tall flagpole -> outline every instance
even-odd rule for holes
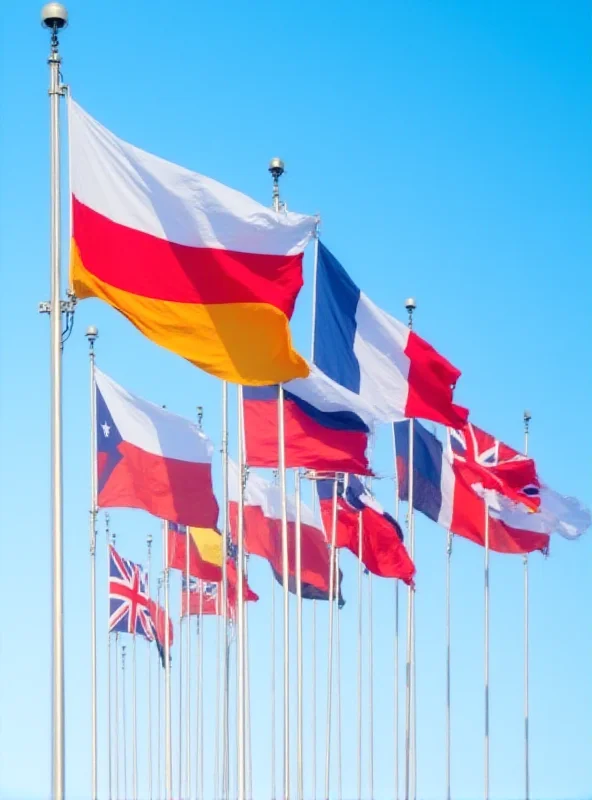
[[[165,658],[165,781],[165,790],[167,800],[173,797],[172,780],[172,731],[171,708],[171,669],[170,646],[170,620],[169,587],[170,571],[168,565],[169,561],[168,532],[168,522],[163,520],[163,570],[165,609],[165,646],[164,650]]]
[[[229,527],[228,514],[229,484],[228,457],[228,425],[229,421],[228,408],[228,384],[225,380],[222,385],[222,414],[223,418],[222,429],[223,493],[223,547],[222,570],[222,613],[221,618],[223,634],[222,705],[222,786],[221,797],[225,800],[229,798],[229,774],[230,770],[229,751],[229,649],[228,626],[228,590],[227,567]],[[216,786],[216,792],[220,791]]]
[[[152,740],[152,673],[151,669],[152,655],[151,641],[146,640],[147,654],[147,679],[148,687],[147,710],[147,730],[148,744],[147,748],[148,764],[148,796],[149,800],[153,800],[153,783]],[[147,534],[147,591],[149,598],[151,595],[151,552],[153,537],[151,533]]]
[[[363,727],[362,704],[363,670],[362,645],[363,627],[363,607],[362,578],[363,570],[362,566],[363,552],[363,523],[361,510],[358,513],[358,607],[357,668],[358,672],[357,677],[357,797],[362,798],[362,737]]]
[[[312,759],[311,763],[313,784],[313,793],[312,800],[316,800],[316,728],[317,724],[316,713],[317,709],[316,704],[316,600],[313,599],[312,604],[312,723],[312,733],[311,737],[312,747]],[[316,315],[316,301],[319,247],[319,236],[320,218],[317,218],[314,235],[313,274],[312,290],[313,292],[311,321],[312,325],[311,342],[311,361],[314,361],[314,350]],[[316,483],[311,482],[313,498],[312,507],[314,513],[317,496]]]
[[[116,800],[119,800],[120,796],[119,791],[120,787],[119,778],[119,762],[120,758],[119,745],[119,662],[119,632],[115,632],[115,734],[114,738],[115,750],[115,794]]]
[[[395,800],[399,800],[399,580],[394,580],[395,596],[394,667],[394,770]],[[391,424],[393,451],[394,477],[395,495],[395,520],[399,523],[399,494],[398,477],[396,455],[396,444],[394,424]]]
[[[111,672],[112,668],[111,645],[111,633],[109,627],[109,613],[108,613],[107,626],[107,715],[107,749],[108,771],[108,799],[112,800],[112,744],[111,740],[112,722]],[[105,535],[107,562],[107,594],[108,612],[109,612],[109,600],[110,544],[110,537],[109,514],[105,512]]]
[[[214,749],[215,753],[214,772],[214,798],[219,790],[220,762],[220,718],[221,692],[220,669],[223,657],[221,647],[221,623],[220,592],[216,591],[216,653],[215,657],[216,671],[215,730],[215,745]],[[197,630],[198,642],[197,646],[199,652],[199,620],[198,618]],[[198,715],[198,729],[199,727],[199,713]],[[200,800],[198,791],[197,798]]]
[[[157,695],[157,714],[158,718],[157,733],[157,779],[158,783],[157,798],[161,800],[162,796],[162,707],[162,682],[160,672],[158,672]],[[158,578],[157,600],[159,608],[161,603],[161,593],[164,579],[162,575]]]
[[[528,556],[526,553],[523,558],[524,572],[524,759],[525,781],[525,800],[530,800],[530,771],[529,748],[529,581]],[[524,425],[524,451],[526,456],[528,456],[529,446],[529,428],[531,417],[530,411],[525,410],[523,415]]]
[[[203,607],[203,582],[201,585],[198,614],[198,704],[197,712],[198,722],[197,738],[198,742],[197,774],[198,780],[198,792],[197,796],[198,800],[203,800],[204,796],[204,767],[203,754],[204,750],[203,743],[204,738],[203,719],[203,670],[204,648]]]
[[[295,545],[297,609],[297,770],[298,800],[303,800],[304,796],[303,751],[303,681],[302,602],[302,563],[301,540],[301,478],[299,470],[295,470],[295,500],[296,506]]]
[[[58,32],[66,27],[68,15],[65,7],[58,3],[47,3],[41,11],[42,24],[51,31],[49,67],[50,124],[50,180],[51,192],[50,215],[50,302],[41,305],[40,310],[50,313],[51,392],[52,510],[52,705],[52,800],[62,800],[65,793],[65,721],[63,583],[63,524],[62,419],[62,322],[60,229],[61,225],[60,206],[60,149],[59,100],[66,92],[60,81],[61,58],[59,54]]]
[[[331,738],[332,706],[332,678],[333,656],[333,623],[335,583],[340,578],[335,576],[335,559],[337,524],[337,508],[338,478],[336,474],[333,481],[332,516],[332,525],[330,555],[329,594],[329,617],[328,650],[327,689],[327,709],[326,732],[325,761],[325,792],[324,796],[327,800],[330,795]]]
[[[446,553],[446,627],[446,800],[451,800],[451,613],[451,599],[450,595],[451,579],[451,560],[453,536],[450,530],[447,532]]]
[[[237,398],[238,426],[239,499],[238,510],[237,552],[237,563],[236,567],[237,575],[237,738],[238,780],[237,795],[239,800],[246,800],[245,761],[245,661],[244,587],[244,499],[246,472],[245,470],[244,445],[243,392],[242,386],[238,386]]]
[[[341,647],[340,636],[341,620],[338,601],[337,602],[336,627],[336,657],[337,666],[336,670],[337,696],[337,743],[338,789],[338,800],[343,800],[342,781],[342,724],[341,701]],[[339,577],[339,551],[335,549],[335,573]],[[337,576],[337,582],[340,580]]]
[[[181,799],[183,792],[183,704],[183,631],[181,610],[180,608],[179,621],[179,695],[178,738],[178,795]],[[182,602],[183,588],[181,584],[180,591],[180,607]]]
[[[489,760],[490,751],[489,744],[489,620],[489,514],[489,510],[487,502],[485,500],[485,545],[484,568],[484,628],[485,636],[484,659],[485,668],[484,673],[485,720],[484,751],[484,796],[485,800],[489,800],[490,783]]]
[[[414,588],[410,585],[408,589],[407,628],[406,686],[405,731],[405,800],[411,800],[411,775],[412,771],[411,750],[412,741],[411,734],[415,730],[413,697],[414,693],[414,642],[415,638],[414,601]],[[414,514],[413,502],[414,486],[414,471],[413,467],[414,453],[414,420],[409,419],[409,444],[408,467],[409,471],[408,484],[408,512],[409,552],[411,560],[414,561],[415,547]],[[408,314],[408,328],[412,330],[413,314],[416,304],[413,298],[408,298],[405,303]]]
[[[249,626],[248,622],[249,616],[248,606],[245,602],[245,683],[246,687],[245,692],[246,741],[245,754],[246,752],[246,793],[248,800],[252,800],[253,796],[252,791],[252,761],[251,738],[250,682],[249,663]],[[248,578],[248,569],[246,569],[247,575]]]
[[[189,526],[186,526],[186,588],[186,618],[185,622],[186,632],[186,690],[185,694],[186,720],[186,798],[190,800],[191,794],[191,760],[192,756],[191,749],[191,638],[190,613],[190,535]],[[180,786],[179,797],[183,796],[182,795]]]
[[[133,786],[133,800],[138,800],[137,781],[137,692],[136,649],[136,633],[134,631],[132,645],[132,764]]]
[[[372,576],[368,572],[368,601],[369,653],[369,734],[369,750],[368,754],[369,766],[369,794],[370,800],[374,799],[374,737],[373,676],[373,618],[372,595]]]
[[[124,796],[127,800],[128,795],[127,786],[127,729],[126,720],[127,716],[126,693],[125,661],[126,659],[126,645],[122,643],[121,654],[122,691],[122,723],[123,745],[123,776]]]
[[[276,626],[275,619],[275,578],[273,574],[271,576],[271,682],[270,690],[271,698],[271,755],[270,759],[271,777],[271,800],[275,800],[276,796],[276,725],[275,721],[276,701],[276,676],[275,653],[276,642],[275,639],[275,630]]]
[[[96,624],[96,527],[98,510],[97,505],[97,462],[96,423],[95,369],[95,343],[98,336],[98,328],[89,325],[85,334],[89,344],[91,430],[90,443],[90,455],[91,459],[90,472],[91,497],[90,506],[90,593],[91,615],[91,793],[91,799],[96,800],[98,796],[97,761],[97,647]]]

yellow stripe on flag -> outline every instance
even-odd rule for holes
[[[220,533],[213,529],[209,528],[202,528],[190,527],[189,530],[191,536],[203,561],[204,561],[216,566],[222,566],[222,537]]]

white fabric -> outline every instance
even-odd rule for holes
[[[211,463],[213,450],[212,442],[198,427],[195,423],[174,414],[156,405],[135,396],[116,383],[97,368],[95,372],[96,383],[117,428],[123,440],[151,454],[193,463]],[[102,426],[106,422],[98,418],[97,423]]]
[[[329,413],[347,411],[354,413],[361,418],[371,429],[377,420],[375,408],[363,398],[340,385],[331,379],[314,364],[309,362],[310,375],[306,378],[296,379],[284,384],[285,389],[321,411]]]
[[[281,520],[282,516],[280,487],[269,482],[259,475],[249,471],[244,496],[244,506],[260,507],[265,517],[271,520]],[[239,473],[237,464],[229,457],[229,501],[238,503],[239,497]],[[321,533],[320,525],[315,520],[312,510],[301,501],[301,524],[316,528]],[[296,520],[296,504],[293,497],[287,496],[287,521],[293,524]]]
[[[311,238],[317,220],[313,217],[294,213],[277,213],[243,194],[211,179],[141,150],[116,137],[71,100],[69,104],[69,133],[70,139],[71,191],[80,202],[113,221],[171,242],[194,247],[225,249],[247,253],[281,255],[301,253]]]
[[[375,418],[385,422],[394,422],[404,419],[409,389],[408,380],[410,361],[405,352],[409,336],[409,328],[376,306],[364,293],[361,293],[356,311],[356,330],[353,349],[360,367],[360,398],[372,407]]]
[[[502,507],[499,515],[502,521],[512,527],[539,533],[551,534],[556,533],[568,539],[575,539],[582,535],[592,524],[592,517],[589,510],[584,507],[576,498],[564,496],[552,490],[548,486],[541,484],[540,494],[541,504],[539,512],[529,513],[525,508],[518,506]]]

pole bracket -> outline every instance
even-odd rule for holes
[[[45,302],[40,302],[38,306],[38,312],[42,314],[46,313],[49,314],[51,313],[51,303],[48,301],[43,301]]]

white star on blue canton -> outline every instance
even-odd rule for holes
[[[110,433],[111,428],[106,421],[105,423],[101,425],[102,430],[105,437],[106,438],[108,438]]]

